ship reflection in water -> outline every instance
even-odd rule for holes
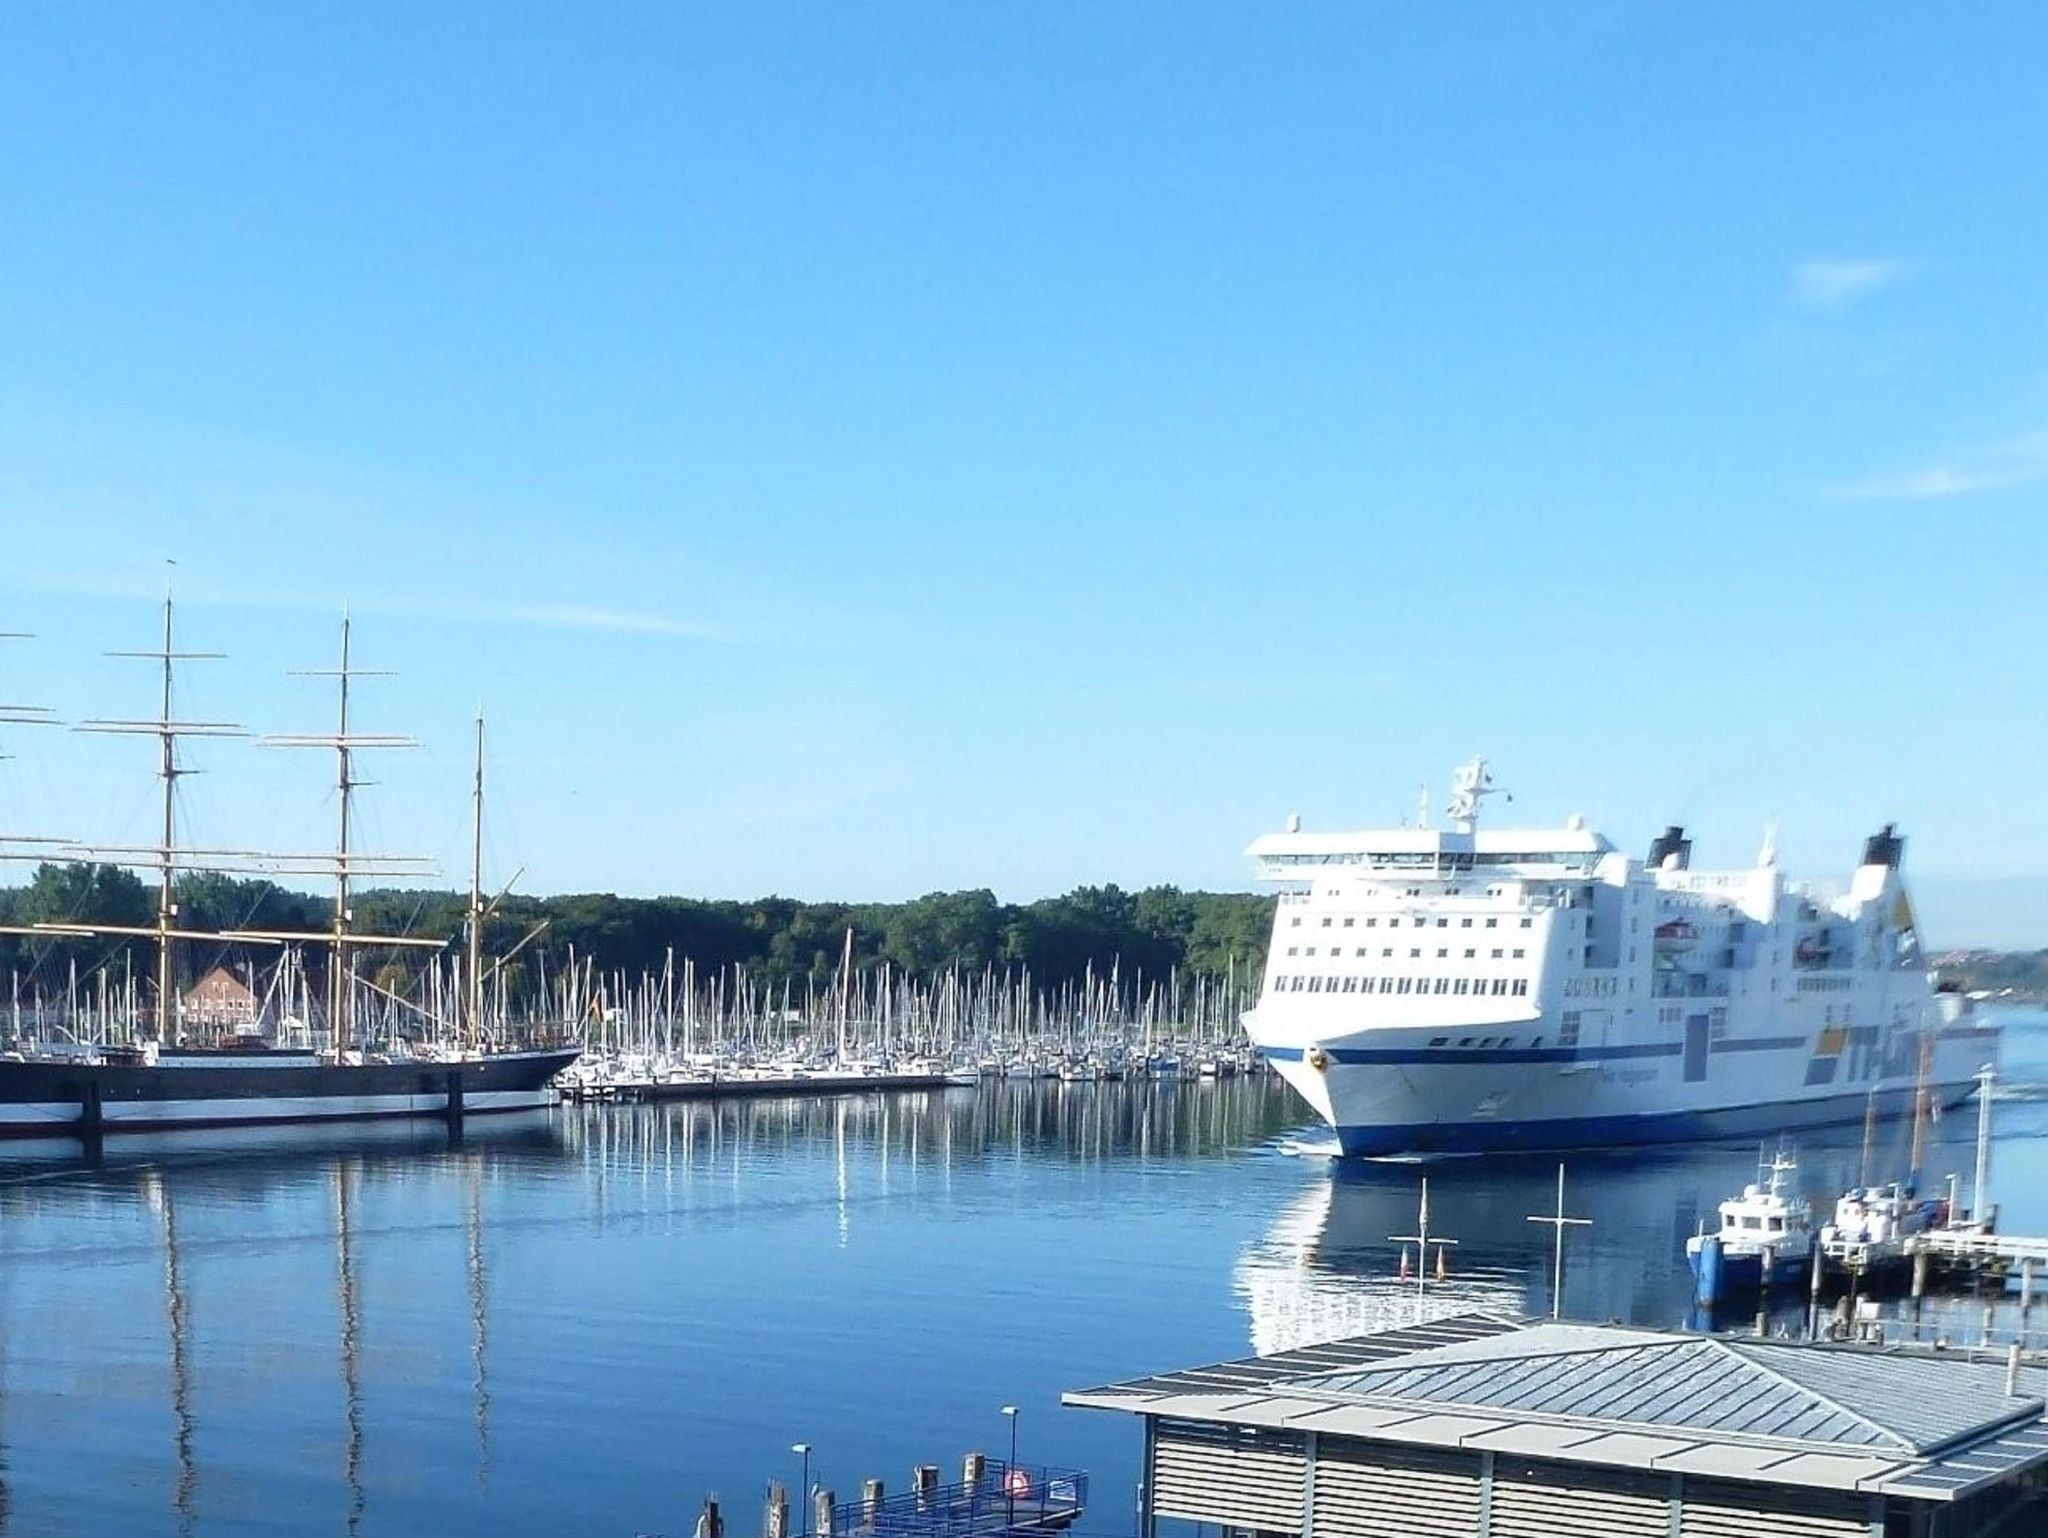
[[[1340,1337],[1474,1311],[1543,1316],[1552,1312],[1553,1227],[1547,1220],[1556,1214],[1558,1157],[1525,1155],[1408,1162],[1304,1159],[1303,1185],[1238,1261],[1234,1284],[1249,1317],[1252,1350],[1263,1355]],[[1677,1327],[1689,1323],[1692,1284],[1683,1262],[1685,1239],[1717,1222],[1717,1205],[1758,1178],[1759,1147],[1733,1141],[1617,1153],[1590,1150],[1566,1155],[1564,1213],[1591,1220],[1564,1238],[1562,1314],[1571,1318]],[[1785,1147],[1797,1156],[1797,1187],[1825,1211],[1834,1194],[1871,1180],[1903,1177],[1910,1159],[1911,1124],[1902,1120],[1878,1123],[1866,1148],[1861,1128],[1815,1132]],[[2011,1167],[1992,1195],[2005,1201],[2009,1230],[2039,1231],[2043,1206],[2038,1180],[2017,1173],[2040,1168],[2048,1108],[2023,1091],[1999,1112],[1999,1161]],[[1923,1185],[1936,1188],[1952,1170],[1969,1170],[1975,1110],[1931,1128]],[[1930,1300],[1917,1332],[1969,1341],[1983,1328],[1984,1302]],[[1415,1246],[1392,1236],[1415,1234],[1423,1175],[1429,1179],[1431,1234],[1459,1241],[1445,1251],[1448,1275],[1439,1282],[1434,1257],[1423,1275],[1413,1273]],[[1806,1299],[1782,1298],[1772,1311],[1773,1331],[1803,1331]],[[1895,1307],[1888,1328],[1895,1334],[1915,1334],[1916,1321]]]

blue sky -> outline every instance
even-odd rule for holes
[[[192,670],[188,705],[265,731],[323,724],[327,700],[284,669],[325,663],[346,602],[364,661],[400,670],[363,688],[363,720],[422,738],[363,799],[371,840],[461,864],[467,719],[480,699],[493,722],[494,865],[529,889],[879,897],[976,884],[1020,900],[1086,881],[1242,885],[1242,844],[1296,810],[1313,826],[1393,820],[1483,750],[1531,820],[1585,811],[1632,848],[1668,819],[1695,827],[1703,860],[1747,860],[1774,815],[1789,865],[1835,874],[1878,821],[1904,822],[1935,940],[2048,943],[2042,580],[2048,573],[2048,113],[2039,7],[1291,6],[356,6],[8,7],[0,16],[0,628],[37,633],[0,653],[0,694],[81,716],[145,710],[149,680],[99,652],[147,642],[171,557],[190,643],[233,655]],[[142,746],[14,729],[0,777],[0,827],[111,839],[146,831],[150,792]],[[331,819],[318,762],[226,744],[198,747],[184,802],[197,836],[317,846]]]

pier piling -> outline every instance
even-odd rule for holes
[[[940,1469],[935,1465],[916,1465],[912,1471],[913,1485],[918,1507],[921,1511],[931,1509],[939,1484]]]
[[[981,1451],[971,1451],[964,1456],[962,1467],[962,1483],[971,1489],[978,1488],[983,1478],[986,1467],[986,1457]]]
[[[789,1496],[786,1486],[780,1481],[770,1482],[763,1529],[765,1538],[791,1538]]]
[[[692,1538],[724,1538],[724,1529],[718,1501],[714,1498],[705,1498]]]
[[[836,1504],[836,1496],[832,1490],[820,1487],[812,1495],[813,1517],[811,1532],[819,1538],[834,1538],[834,1512]]]
[[[863,1481],[862,1490],[863,1525],[870,1527],[874,1525],[884,1498],[884,1482],[879,1479],[868,1479]]]

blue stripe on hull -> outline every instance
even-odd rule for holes
[[[1348,1156],[1429,1153],[1476,1153],[1553,1150],[1702,1141],[1858,1123],[1867,1115],[1871,1095],[1861,1092],[1850,1095],[1705,1110],[1526,1121],[1478,1121],[1337,1127],[1341,1151]],[[1911,1112],[1916,1091],[1908,1087],[1880,1092],[1875,1098],[1880,1116],[1906,1114]],[[1946,1108],[1970,1098],[1974,1084],[1937,1086],[1933,1093]]]
[[[1467,1066],[1475,1064],[1579,1063],[1680,1056],[1683,1045],[1675,1042],[1551,1048],[1442,1048],[1420,1047],[1386,1048],[1332,1047],[1324,1049],[1327,1060],[1335,1064],[1392,1066],[1421,1064]],[[1261,1046],[1256,1050],[1274,1062],[1303,1061],[1307,1049],[1297,1047]],[[1804,1045],[1804,1038],[1790,1038],[1772,1045]]]

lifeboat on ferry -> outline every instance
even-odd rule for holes
[[[1658,954],[1671,955],[1688,951],[1696,945],[1698,938],[1697,928],[1688,920],[1679,918],[1657,925],[1654,931],[1654,945]]]

